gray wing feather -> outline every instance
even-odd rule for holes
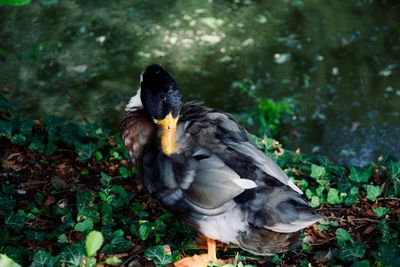
[[[232,199],[244,191],[245,190],[231,180],[236,179],[240,179],[240,177],[228,167],[226,166],[219,168],[199,168],[195,179],[191,185],[183,194],[194,203],[202,208],[211,209],[219,207]]]
[[[187,199],[184,199],[185,203],[189,205],[193,211],[193,213],[200,217],[209,216],[214,216],[222,214],[230,210],[236,206],[236,203],[232,200],[226,203],[219,207],[211,209],[203,208],[199,206]]]
[[[302,192],[287,176],[283,171],[273,160],[266,156],[259,150],[253,145],[249,142],[240,142],[229,140],[222,140],[223,142],[237,152],[245,156],[253,161],[257,167],[269,175],[275,178],[284,184],[287,185],[297,192],[302,194]]]
[[[287,185],[300,194],[303,194],[301,190],[293,183],[276,163],[257,148],[249,139],[247,132],[239,127],[234,118],[227,114],[219,112],[215,112],[207,115],[208,117],[213,119],[218,122],[218,127],[223,130],[219,132],[219,137],[220,141],[253,162],[258,168],[267,174],[275,178],[285,185]]]
[[[182,192],[182,198],[191,208],[196,214],[211,215],[215,215],[220,214],[229,210],[235,206],[234,198],[240,194],[247,188],[252,186],[251,182],[256,186],[254,182],[246,179],[241,179],[239,175],[222,161],[217,155],[213,154],[207,149],[200,147],[193,153],[193,157],[187,158],[184,163],[180,162],[181,167],[176,165],[175,172],[171,173],[167,162],[163,162],[166,166],[162,167],[165,171],[164,175],[168,175],[165,180],[174,180],[177,184]],[[182,159],[171,157],[169,162],[176,160],[170,164],[176,164]],[[172,179],[171,175],[175,178]]]

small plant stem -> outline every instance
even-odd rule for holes
[[[366,221],[379,223],[381,221],[372,219],[366,218],[352,218],[353,221]]]
[[[60,85],[63,90],[67,95],[72,103],[76,108],[80,114],[81,114],[82,118],[86,124],[90,124],[90,122],[87,117],[86,113],[81,109],[77,101],[73,95],[69,92],[69,89],[61,80]]]

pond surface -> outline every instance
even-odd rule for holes
[[[285,119],[286,130],[278,138],[289,148],[326,155],[334,161],[363,165],[381,154],[390,153],[395,157],[400,158],[400,8],[396,1],[373,1],[361,0],[335,1],[311,0],[253,1],[247,0],[225,1],[144,1],[76,1],[38,0],[23,7],[0,7],[0,91],[14,103],[16,113],[35,118],[44,114],[58,115],[82,123],[82,116],[76,107],[75,101],[92,121],[117,130],[124,105],[137,88],[139,73],[150,63],[161,63],[175,76],[187,100],[197,99],[232,113],[248,112],[255,107],[232,86],[235,82],[245,83],[260,96],[278,101],[284,98],[294,99],[296,114]]]

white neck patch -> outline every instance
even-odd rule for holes
[[[131,97],[128,103],[125,108],[126,111],[128,111],[136,109],[143,108],[143,105],[140,96],[141,89],[139,88],[135,96]]]

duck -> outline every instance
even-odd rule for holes
[[[257,147],[250,135],[231,114],[206,106],[200,102],[192,101],[183,103],[181,91],[172,75],[157,63],[146,67],[140,76],[140,87],[134,96],[130,98],[121,121],[121,134],[127,151],[138,168],[144,187],[162,206],[184,222],[205,236],[207,241],[207,253],[182,259],[174,264],[179,267],[188,266],[207,266],[208,261],[221,261],[216,256],[216,241],[235,246],[257,255],[269,255],[286,251],[297,241],[301,230],[317,222],[322,218],[302,196],[302,192],[277,164]]]

